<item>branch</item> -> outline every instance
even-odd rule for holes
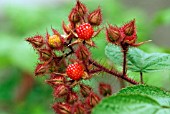
[[[144,83],[143,78],[143,74],[144,73],[140,72],[140,83],[143,84]]]
[[[100,69],[93,69],[95,70],[91,70],[87,73],[93,74],[103,71]]]
[[[127,65],[127,61],[126,58],[127,54],[127,50],[122,50],[123,52],[123,76],[127,75],[126,74],[127,68],[126,70],[127,66],[126,68]]]
[[[125,76],[127,71],[127,58],[128,46],[124,44],[121,44],[122,51],[123,55],[123,76]]]
[[[102,70],[100,71],[102,71],[115,76],[124,80],[125,80],[130,83],[135,85],[138,84],[140,84],[134,80],[130,78],[126,75],[124,75],[121,73],[120,73],[114,69],[111,69],[111,70],[101,65],[97,62],[95,60],[89,59],[89,63],[92,64],[100,69]]]

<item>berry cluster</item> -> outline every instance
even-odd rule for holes
[[[51,35],[47,32],[45,37],[40,35],[38,35],[26,39],[33,47],[37,52],[39,56],[39,62],[35,69],[35,75],[38,76],[48,74],[50,78],[46,79],[46,83],[52,86],[54,98],[58,100],[52,106],[54,110],[57,114],[87,114],[91,113],[91,109],[97,104],[98,104],[102,97],[106,97],[112,94],[112,86],[106,83],[100,82],[99,83],[98,95],[89,85],[84,84],[82,80],[88,80],[92,78],[96,73],[103,72],[110,74],[128,82],[132,84],[139,84],[137,82],[127,76],[126,71],[126,53],[129,46],[138,46],[144,43],[136,44],[136,40],[137,36],[136,33],[135,20],[132,21],[119,28],[120,27],[109,25],[106,29],[106,37],[109,42],[121,46],[124,54],[124,63],[123,72],[119,72],[115,69],[109,69],[92,59],[89,49],[92,47],[95,47],[95,43],[93,42],[92,38],[98,35],[102,29],[100,27],[102,20],[102,16],[100,7],[90,13],[85,5],[78,0],[76,4],[71,11],[68,17],[69,23],[67,26],[63,21],[62,26],[64,34],[60,34],[58,31],[51,27],[53,34]],[[78,87],[79,89],[75,91],[73,87]]]
[[[50,75],[49,79],[46,79],[46,83],[52,86],[54,91],[53,94],[56,99],[61,102],[55,102],[52,107],[56,113],[61,114],[68,114],[72,113],[77,114],[86,114],[90,113],[92,108],[99,102],[101,98],[95,93],[91,87],[82,83],[81,80],[90,79],[95,72],[94,67],[89,61],[90,55],[89,48],[96,45],[92,40],[92,37],[95,37],[101,30],[99,27],[95,32],[95,27],[100,25],[102,21],[101,9],[97,8],[94,12],[89,13],[85,5],[78,1],[72,10],[69,15],[69,24],[67,25],[63,22],[62,26],[65,34],[61,35],[57,30],[51,27],[53,34],[51,35],[47,32],[45,37],[41,36],[42,35],[37,35],[33,37],[27,38],[27,41],[31,43],[34,49],[38,52],[39,56],[39,62],[35,70],[35,75],[37,76],[46,74]],[[99,91],[103,96],[111,94],[111,89],[108,84],[104,84]],[[79,86],[79,92],[72,89],[76,86]]]

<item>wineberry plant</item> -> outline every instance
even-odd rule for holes
[[[100,7],[90,13],[88,9],[81,1],[77,0],[68,17],[69,22],[67,25],[63,20],[62,27],[64,33],[60,33],[51,26],[52,35],[47,30],[46,36],[38,35],[33,36],[26,39],[34,48],[39,56],[39,61],[35,69],[35,76],[41,76],[46,75],[49,77],[44,81],[53,88],[53,96],[55,100],[54,104],[52,106],[56,114],[122,114],[127,113],[142,114],[147,111],[148,114],[157,113],[162,113],[166,114],[170,113],[170,93],[164,91],[159,88],[145,85],[143,78],[143,72],[147,72],[165,69],[170,69],[170,54],[160,54],[158,53],[148,54],[137,48],[139,46],[149,41],[137,43],[137,33],[135,19],[119,27],[111,24],[106,24],[106,26],[101,26],[102,20],[102,13]],[[112,76],[136,86],[128,87],[119,91],[117,94],[113,94],[113,88],[111,84],[103,82],[99,82],[97,92],[89,85],[83,82],[86,80],[90,80],[96,76],[103,72]],[[105,31],[105,38],[109,43],[106,47],[105,52],[106,56],[111,60],[115,67],[110,67],[103,65],[98,61],[92,58],[90,49],[97,47],[93,40],[101,31]],[[127,71],[130,70],[134,72],[139,72],[141,81],[139,82],[129,77]],[[121,66],[121,70],[115,66]]]

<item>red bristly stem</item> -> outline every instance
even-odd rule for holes
[[[123,76],[126,76],[127,68],[127,60],[126,57],[127,59],[128,46],[124,45],[121,45],[123,56]]]
[[[144,73],[140,72],[140,80],[141,84],[145,83],[143,81],[143,74]]]
[[[124,80],[125,80],[130,83],[135,85],[140,84],[134,80],[130,78],[126,75],[122,75],[124,74],[118,72],[114,69],[111,69],[111,70],[101,65],[97,62],[95,60],[89,59],[89,63],[92,64],[100,69],[102,70],[100,71],[102,71],[115,76]]]
[[[90,70],[89,72],[90,74],[94,74],[99,72],[103,70],[100,69],[93,69],[95,70]]]
[[[127,75],[126,74],[126,66],[127,62],[126,59],[127,51],[125,50],[123,50],[123,76]]]

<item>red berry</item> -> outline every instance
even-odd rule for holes
[[[79,38],[82,39],[87,40],[91,38],[94,32],[94,31],[92,27],[89,23],[85,23],[76,28],[76,31]]]
[[[83,76],[84,70],[82,66],[78,63],[73,63],[75,64],[71,64],[67,67],[66,72],[68,76],[69,77],[74,80],[78,80]]]

